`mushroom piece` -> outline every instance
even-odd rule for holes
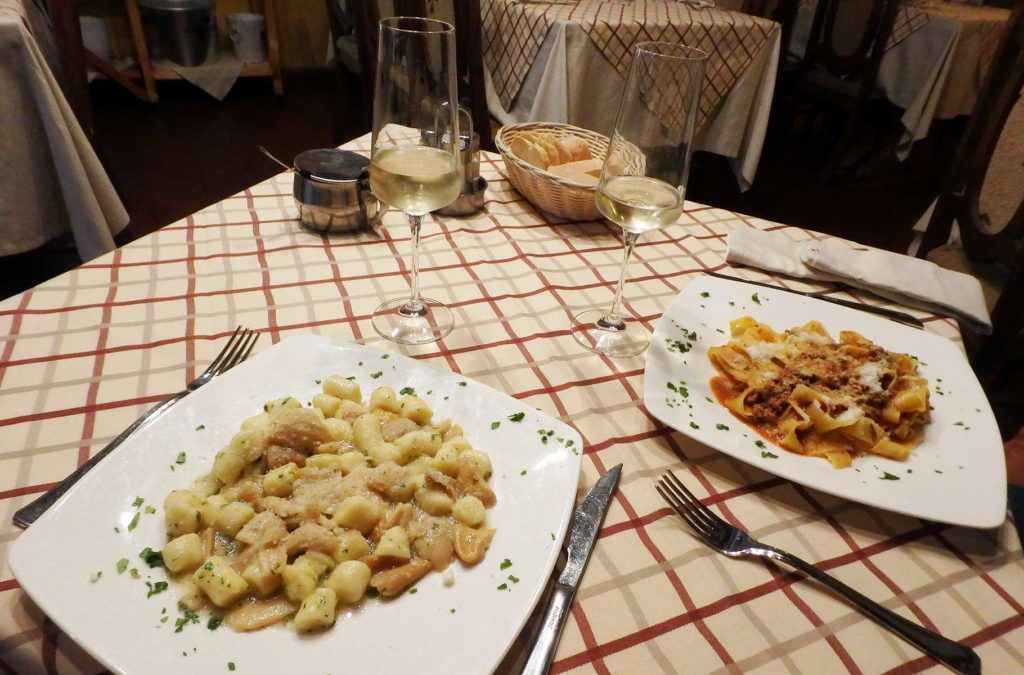
[[[495,533],[495,528],[474,529],[460,523],[455,529],[454,546],[456,554],[462,562],[472,565],[479,563],[483,558]]]
[[[417,558],[404,565],[374,574],[369,584],[384,597],[392,597],[402,592],[429,572],[432,567],[429,561]]]

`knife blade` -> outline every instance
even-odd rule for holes
[[[828,302],[846,307],[879,315],[900,323],[921,329],[925,326],[922,321],[911,315],[903,312],[852,301],[820,295],[814,292],[800,291],[770,284],[732,276],[712,271],[704,271],[707,275],[730,281],[758,286],[775,290],[787,292]]]
[[[567,561],[558,578],[539,633],[526,664],[521,672],[525,675],[542,675],[548,671],[580,580],[592,552],[598,533],[618,484],[623,464],[618,464],[601,477],[584,498],[573,515],[566,551]]]

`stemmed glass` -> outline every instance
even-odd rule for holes
[[[372,322],[376,331],[385,338],[404,344],[422,344],[439,340],[452,330],[454,323],[451,310],[439,301],[421,297],[419,287],[419,246],[421,222],[424,215],[449,204],[459,196],[461,185],[457,109],[454,26],[441,21],[414,17],[392,17],[380,21],[379,44],[374,99],[370,181],[371,191],[384,203],[407,214],[411,229],[411,297],[389,300],[374,311]],[[433,130],[430,145],[423,142],[427,128]]]
[[[614,357],[634,356],[647,349],[650,339],[648,331],[622,309],[622,293],[629,259],[640,235],[647,231],[662,228],[675,222],[683,211],[695,116],[699,101],[707,55],[699,50],[671,43],[643,42],[636,46],[596,194],[596,206],[603,215],[623,228],[624,253],[613,303],[607,312],[595,309],[585,311],[573,317],[571,331],[576,340],[589,350]]]

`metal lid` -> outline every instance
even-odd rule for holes
[[[149,9],[175,11],[198,10],[210,10],[213,6],[213,0],[139,0],[139,6]]]
[[[308,172],[314,180],[341,181],[358,180],[368,166],[370,162],[366,157],[350,151],[335,149],[315,149],[302,152],[294,158],[294,166],[299,171]]]

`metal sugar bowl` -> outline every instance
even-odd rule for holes
[[[350,151],[335,149],[313,149],[301,153],[294,158],[293,195],[299,207],[300,222],[304,227],[322,234],[355,232],[368,227],[376,227],[385,209],[370,190],[368,175],[369,160],[363,156]]]

